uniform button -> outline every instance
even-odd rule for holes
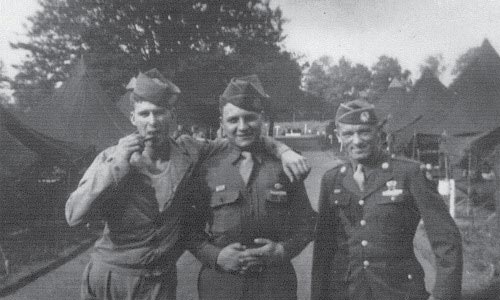
[[[362,198],[360,201],[359,199],[359,205],[362,206],[363,206],[365,202]]]
[[[413,279],[412,274],[408,274],[408,279],[411,280]]]
[[[338,204],[338,200],[335,200],[334,203],[337,204]]]
[[[361,226],[365,226],[366,224],[366,220],[361,220],[360,223]]]
[[[365,247],[368,245],[368,241],[364,240],[361,242],[361,244],[364,248]]]
[[[395,195],[394,197],[393,195],[391,198],[391,201],[395,201],[396,199]]]
[[[367,268],[369,265],[370,264],[369,261],[366,260],[363,262],[364,268]]]

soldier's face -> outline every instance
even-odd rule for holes
[[[241,149],[245,149],[251,147],[260,137],[262,125],[262,115],[258,113],[240,108],[230,103],[228,103],[223,107],[221,119],[221,123],[224,132],[231,143]]]
[[[166,108],[147,101],[134,103],[134,110],[131,114],[131,121],[138,131],[141,136],[145,138],[145,140],[162,140],[168,135],[169,129],[169,125],[172,121],[172,112]]]
[[[378,149],[380,140],[380,132],[377,126],[373,125],[356,125],[339,123],[337,127],[337,136],[348,156],[353,160],[362,162],[371,159],[376,153]]]

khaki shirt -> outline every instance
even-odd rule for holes
[[[200,172],[201,189],[199,192],[203,197],[208,212],[205,216],[207,220],[205,231],[208,236],[208,240],[200,240],[192,246],[193,252],[202,262],[215,268],[218,255],[222,248],[232,243],[239,242],[248,247],[256,247],[252,241],[256,238],[266,238],[283,244],[286,255],[290,259],[299,254],[306,245],[311,241],[314,228],[316,214],[312,209],[302,181],[290,183],[282,169],[281,162],[263,151],[254,154],[255,162],[248,186],[244,183],[239,172],[238,163],[241,151],[231,145],[225,150],[210,158],[202,164]]]

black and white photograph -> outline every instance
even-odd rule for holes
[[[500,300],[500,2],[492,0],[121,0],[0,0],[0,299],[17,300]]]

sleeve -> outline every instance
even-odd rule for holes
[[[94,160],[81,179],[77,188],[70,196],[66,203],[66,215],[69,226],[74,226],[94,218],[99,215],[98,209],[103,201],[113,195],[120,181],[129,173],[130,165],[121,163],[114,159],[112,150],[108,149],[100,153]]]
[[[291,259],[296,256],[306,247],[308,243],[312,241],[313,237],[316,218],[316,213],[312,208],[303,182],[293,184],[290,194],[291,198],[291,219],[293,223],[292,233],[287,240],[282,242],[285,252],[286,258]]]
[[[447,208],[443,200],[429,181],[425,177],[417,165],[411,172],[409,180],[410,182],[410,191],[414,199],[421,216],[424,222],[424,226],[436,259],[436,281],[432,295],[437,299],[459,299],[461,292],[462,270],[463,265],[462,250],[462,243],[460,233],[454,221],[448,212]]]
[[[318,217],[314,235],[315,239],[313,253],[311,288],[311,300],[319,300],[328,298],[328,292],[331,266],[337,247],[335,239],[335,223],[334,212],[328,203],[328,197],[330,193],[329,186],[333,180],[325,173],[321,181],[318,212]]]

